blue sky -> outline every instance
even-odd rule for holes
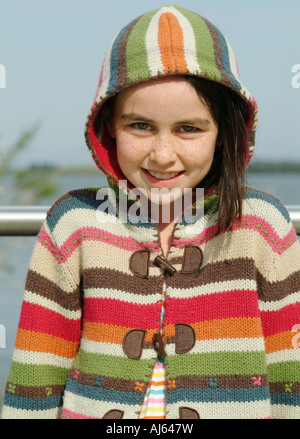
[[[84,141],[84,128],[85,120],[94,96],[102,62],[107,46],[116,33],[138,15],[169,3],[157,0],[147,2],[132,0],[99,1],[95,0],[0,0],[0,63],[6,69],[6,88],[0,88],[0,149],[5,149],[15,141],[22,132],[40,121],[42,126],[26,152],[16,161],[19,166],[35,163],[47,163],[65,165],[94,165]],[[292,87],[292,67],[300,62],[300,0],[260,0],[245,1],[229,0],[183,1],[177,0],[177,4],[199,13],[217,25],[229,39],[237,57],[242,80],[258,101],[260,113],[255,160],[260,161],[265,159],[293,161],[300,161],[300,88]]]

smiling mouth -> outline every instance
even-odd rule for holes
[[[169,173],[161,173],[148,170],[145,169],[146,172],[153,177],[159,180],[164,180],[171,179],[178,176],[179,175],[181,175],[184,171],[175,172]]]

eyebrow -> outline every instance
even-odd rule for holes
[[[210,124],[210,122],[208,119],[198,118],[190,118],[192,119],[187,119],[180,121],[178,121],[178,124],[183,125],[198,125],[207,126],[207,128]],[[126,114],[126,113],[121,115],[121,119],[124,120],[128,121],[133,120],[140,120],[151,123],[153,120],[146,117],[137,113],[130,113]]]

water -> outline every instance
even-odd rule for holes
[[[36,238],[34,237],[18,237],[14,238],[4,237],[0,237],[0,256],[3,260],[0,260],[0,393],[0,405],[11,360],[18,323],[24,288],[26,275],[30,258]],[[271,193],[281,200],[285,205],[300,205],[300,174],[292,173],[283,174],[281,173],[254,173],[249,175],[248,184],[266,192]],[[65,175],[58,180],[62,187],[61,195],[69,190],[86,187],[97,187],[105,184],[105,179],[102,175],[92,174],[87,175]],[[7,267],[7,263],[12,265]]]

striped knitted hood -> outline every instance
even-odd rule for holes
[[[99,82],[91,110],[87,118],[85,130],[86,141],[95,162],[99,168],[103,171],[110,181],[118,184],[118,181],[125,178],[118,164],[114,142],[109,136],[102,119],[100,109],[106,100],[125,88],[155,78],[174,75],[193,75],[215,81],[228,87],[233,90],[244,100],[248,103],[249,111],[247,127],[248,131],[248,139],[245,148],[245,168],[253,155],[257,117],[257,106],[255,100],[241,82],[235,56],[228,40],[213,24],[197,14],[178,6],[166,6],[147,13],[134,20],[120,31],[112,41],[108,49],[103,63]]]

